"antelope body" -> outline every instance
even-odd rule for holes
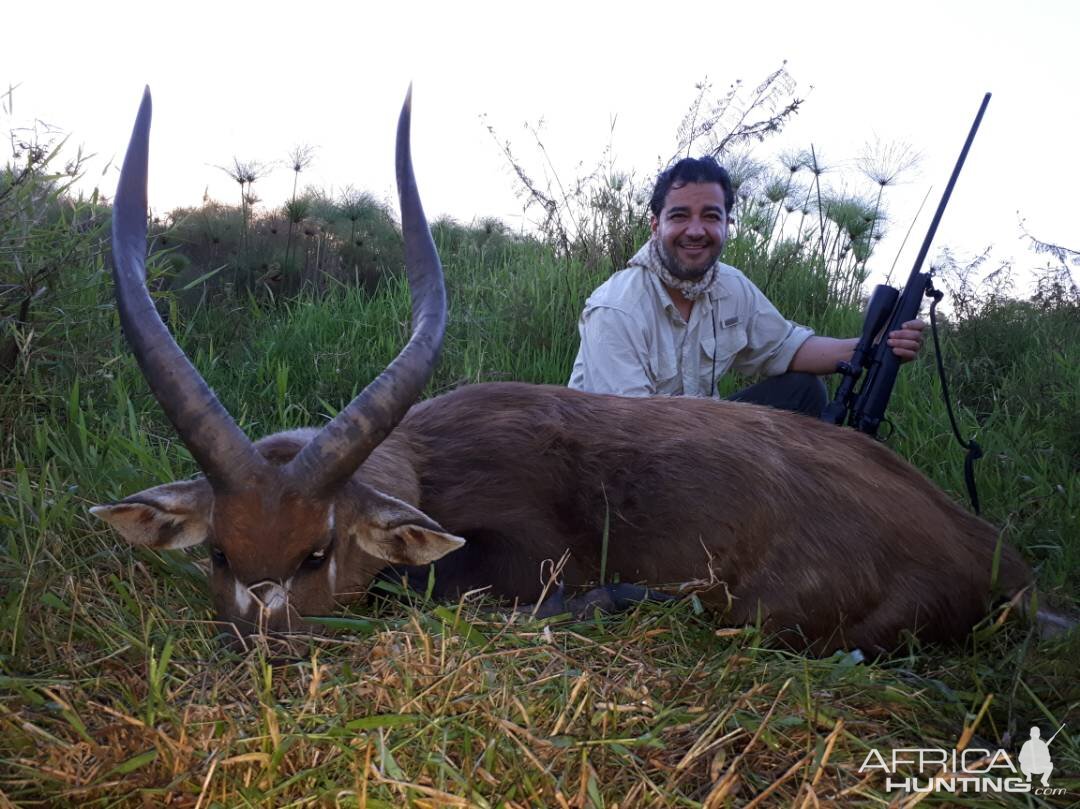
[[[413,180],[408,140],[410,102],[407,98],[398,130],[398,179],[413,309],[414,336],[395,362],[325,428],[281,433],[250,444],[162,326],[145,290],[145,183],[150,100],[147,94],[129,149],[114,207],[114,248],[118,306],[128,339],[158,400],[206,475],[202,478],[159,486],[94,510],[132,543],[170,549],[208,542],[212,557],[211,588],[217,618],[242,632],[306,630],[305,616],[323,615],[363,595],[373,578],[386,567],[434,564],[436,595],[450,595],[487,586],[496,595],[527,602],[541,597],[543,564],[570,552],[562,577],[570,587],[598,581],[606,532],[608,576],[658,587],[696,580],[713,583],[700,596],[730,624],[757,620],[790,643],[822,654],[846,646],[888,652],[908,630],[929,641],[961,638],[985,613],[994,595],[1012,596],[1031,582],[1030,570],[1012,547],[1002,546],[994,579],[997,531],[966,512],[911,466],[866,435],[785,412],[753,405],[681,398],[626,398],[514,383],[475,385],[411,406],[434,368],[446,321],[442,275]]]

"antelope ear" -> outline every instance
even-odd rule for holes
[[[96,506],[90,509],[91,513],[107,522],[130,544],[162,549],[184,548],[204,542],[209,535],[209,518],[213,497],[209,483],[204,479],[165,484],[145,490],[116,503]]]
[[[445,532],[438,524],[422,512],[405,502],[371,489],[359,515],[348,524],[347,535],[366,553],[393,564],[416,565],[427,564],[465,545],[464,539]]]

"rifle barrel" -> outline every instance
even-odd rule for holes
[[[989,91],[984,96],[916,259],[910,275],[891,315],[885,332],[876,344],[864,383],[851,408],[851,423],[856,429],[875,437],[881,423],[899,371],[900,362],[887,343],[888,333],[900,329],[905,322],[917,316],[924,295],[930,283],[930,273],[922,273],[921,269],[934,238],[939,224],[991,97]]]
[[[987,92],[984,96],[974,121],[968,134],[957,162],[952,173],[923,243],[916,259],[913,272],[917,272],[924,262],[945,209],[971,146],[991,97],[991,93]]]

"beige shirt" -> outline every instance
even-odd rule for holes
[[[649,256],[647,243],[622,271],[617,272],[589,296],[579,322],[580,347],[568,386],[579,390],[633,396],[656,395],[717,396],[717,381],[731,368],[745,375],[763,374],[771,377],[787,371],[795,352],[814,331],[784,319],[770,301],[740,270],[718,262],[716,282],[694,303],[688,323],[681,316],[659,277],[645,268]]]

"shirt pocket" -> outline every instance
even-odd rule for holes
[[[705,336],[702,342],[703,362],[710,366],[715,362],[717,376],[726,371],[732,364],[736,355],[746,347],[748,342],[745,319],[736,315],[723,316],[718,312],[716,324],[715,341],[711,334]]]
[[[659,394],[669,394],[682,393],[682,383],[676,350],[672,351],[663,351],[654,359],[653,368],[653,380],[655,392]]]

